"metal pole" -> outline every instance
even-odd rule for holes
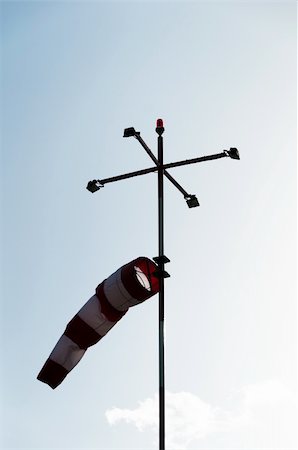
[[[165,450],[165,386],[164,341],[164,265],[165,261],[164,252],[164,207],[163,202],[164,198],[163,181],[163,139],[162,135],[164,130],[162,121],[161,120],[157,122],[156,132],[158,133],[158,192],[158,245],[159,249],[158,262],[158,267],[160,284],[159,299],[159,450]]]

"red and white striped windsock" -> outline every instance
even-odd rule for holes
[[[129,307],[134,306],[148,299],[154,295],[159,291],[159,281],[153,274],[157,269],[156,263],[145,257],[139,257],[119,269],[113,274],[101,283],[96,289],[96,294],[92,296],[68,324],[65,330],[37,377],[37,379],[47,384],[54,389],[62,382],[67,375],[77,364],[81,359],[88,348],[98,342],[123,316],[128,311]]]

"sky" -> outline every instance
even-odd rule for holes
[[[89,450],[152,450],[158,448],[158,295],[130,310],[100,343],[89,349],[80,363],[55,391],[35,378],[72,317],[92,295],[97,285],[124,264],[139,256],[157,256],[157,178],[156,173],[107,185],[94,195],[85,190],[86,182],[152,166],[151,161],[135,139],[123,139],[123,128],[134,126],[152,150],[156,152],[155,120],[164,119],[164,161],[170,162],[219,152],[237,146],[241,160],[222,159],[173,169],[169,171],[186,190],[197,195],[201,207],[189,209],[180,193],[165,179],[165,253],[171,261],[166,267],[171,276],[166,282],[166,450],[296,450],[297,349],[296,262],[297,235],[296,140],[296,2],[158,2],[1,1],[1,11],[1,313],[2,331],[1,398],[2,450]]]

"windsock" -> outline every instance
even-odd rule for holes
[[[129,308],[143,302],[159,292],[159,279],[153,275],[157,270],[156,263],[145,257],[140,257],[123,266],[97,286],[95,293],[71,320],[67,325],[65,330],[37,377],[37,379],[49,385],[52,389],[56,388],[79,362],[88,348],[101,340],[114,325],[125,315]]]

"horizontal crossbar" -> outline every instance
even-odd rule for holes
[[[206,156],[199,157],[176,162],[163,165],[164,170],[171,168],[202,162],[210,160],[213,160],[229,156],[224,152],[217,154]],[[159,169],[156,166],[120,175],[99,180],[97,180],[101,185],[105,185],[105,184],[130,178],[155,172]]]

